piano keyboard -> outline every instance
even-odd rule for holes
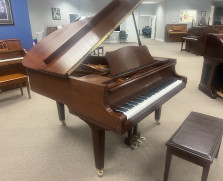
[[[160,98],[175,88],[181,84],[182,84],[182,80],[173,79],[169,79],[169,80],[153,89],[137,97],[121,106],[114,111],[122,113],[126,115],[127,119],[129,119],[147,107]]]
[[[5,62],[10,61],[23,59],[25,57],[17,57],[13,58],[5,59],[0,59],[0,62]]]

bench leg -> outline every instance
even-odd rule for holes
[[[204,166],[203,169],[201,181],[207,181],[207,179],[210,167],[210,164],[208,164]]]
[[[181,47],[181,51],[182,53],[183,49],[184,40],[182,40]]]
[[[168,181],[168,177],[171,163],[172,158],[172,154],[170,149],[167,147],[166,160],[165,165],[164,180],[164,181]]]
[[[23,91],[22,84],[21,82],[19,83],[20,87],[21,95],[23,95]]]
[[[30,88],[28,78],[27,76],[26,81],[26,85],[29,98],[30,99],[31,99]]]

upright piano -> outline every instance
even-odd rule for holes
[[[4,40],[0,40],[0,76],[4,76],[9,74],[13,74],[17,73],[26,74],[26,72],[24,67],[22,64],[23,57],[25,56],[26,52],[22,47],[19,39],[8,39]],[[0,89],[3,90],[1,91],[12,89],[10,88],[14,88],[19,85],[9,85],[11,86],[6,86]]]
[[[207,40],[204,58],[203,68],[202,71],[201,80],[199,85],[199,89],[210,97],[212,98],[216,98],[217,94],[222,97],[223,95],[223,34],[208,34],[207,36]]]
[[[139,0],[113,0],[108,5],[92,18],[80,20],[73,23],[52,33],[41,41],[28,52],[23,61],[23,65],[27,68],[30,79],[31,89],[40,94],[55,100],[60,111],[63,110],[63,105],[67,105],[69,112],[79,117],[91,127],[95,160],[95,164],[99,175],[103,175],[104,162],[105,130],[113,132],[122,135],[126,133],[128,136],[124,142],[129,145],[136,144],[139,140],[139,133],[137,129],[137,124],[155,110],[155,117],[158,122],[162,105],[180,91],[186,86],[186,78],[177,74],[175,70],[176,59],[153,57],[151,56],[147,47],[142,46],[139,39],[139,46],[129,46],[121,48],[112,52],[107,52],[103,57],[91,56],[91,53],[132,13],[134,21],[134,9],[143,1]],[[62,113],[60,119],[64,122],[64,117]]]
[[[188,39],[186,42],[186,51],[199,55],[203,56],[205,53],[206,42],[208,33],[220,34],[223,33],[223,26],[219,25],[210,25],[208,26],[201,26],[193,27],[189,29],[188,28],[188,32],[186,36]],[[191,42],[190,40],[191,38]],[[197,41],[194,41],[195,40]]]

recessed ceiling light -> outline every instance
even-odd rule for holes
[[[142,2],[142,4],[155,4],[155,2]]]

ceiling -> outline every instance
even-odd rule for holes
[[[143,3],[143,4],[147,2],[148,2],[152,4],[154,4],[165,1],[166,0],[144,0]]]

